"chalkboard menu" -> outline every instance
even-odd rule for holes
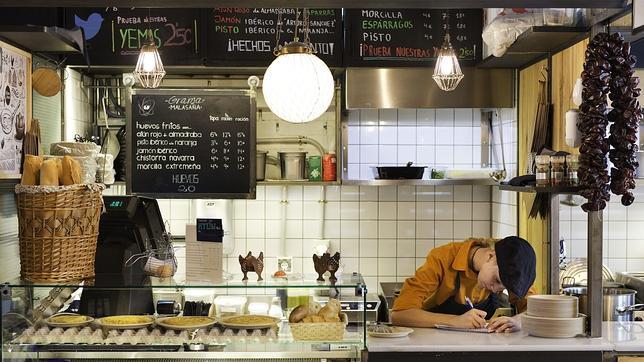
[[[427,66],[435,61],[443,41],[449,18],[450,38],[461,64],[473,65],[482,59],[482,10],[478,9],[448,10],[421,9],[384,10],[372,9],[364,10],[352,9],[347,11],[346,21],[347,49],[344,62],[348,66],[399,66],[403,67],[416,66]]]
[[[279,9],[275,8],[216,8],[211,10],[207,24],[207,32],[208,64],[215,66],[258,66],[265,67],[269,65],[275,57],[273,51],[276,45],[277,18]],[[342,13],[341,9],[309,9],[309,15],[310,39],[319,57],[329,66],[342,66],[343,40]],[[281,43],[292,41],[296,16],[295,9],[281,9],[284,11],[282,32],[280,38]]]
[[[147,41],[149,32],[153,33],[153,38],[159,50],[164,65],[203,65],[205,54],[200,54],[200,13],[198,9],[118,8],[108,7],[106,8],[68,8],[65,15],[67,28],[79,27],[83,28],[91,65],[135,65],[142,45]]]
[[[164,197],[193,198],[252,198],[255,194],[255,128],[255,98],[251,96],[250,91],[240,90],[187,90],[163,89],[159,90],[137,90],[133,92],[128,135],[128,192],[135,194],[151,194]]]

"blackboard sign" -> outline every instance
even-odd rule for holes
[[[255,98],[251,91],[241,90],[190,90],[163,89],[159,90],[133,90],[130,121],[128,127],[128,192],[134,194],[150,194],[161,197],[194,198],[253,198],[255,194],[255,147],[256,141]]]
[[[196,218],[196,232],[197,236],[196,240],[199,241],[222,242],[223,240],[224,232],[221,219],[216,219]]]
[[[275,58],[273,51],[276,45],[276,26],[279,8],[215,8],[210,11],[207,27],[208,64],[214,66],[254,66],[267,67]],[[310,39],[319,57],[330,67],[342,66],[343,40],[342,13],[341,9],[309,9],[309,15]],[[281,9],[284,11],[282,32],[280,38],[281,43],[292,41],[296,16],[295,9]]]
[[[367,67],[384,66],[427,66],[434,63],[443,41],[449,17],[449,23],[451,42],[461,63],[467,65],[474,65],[482,58],[482,9],[445,10],[413,9],[391,10],[366,9],[364,10],[352,9],[347,11],[346,21],[347,47],[345,62],[347,66],[363,66]]]
[[[149,32],[153,33],[153,39],[157,46],[164,65],[203,65],[205,56],[200,53],[200,13],[199,9],[118,8],[109,7],[105,8],[68,8],[65,15],[67,28],[79,27],[83,28],[91,65],[135,65],[142,45],[147,41]]]

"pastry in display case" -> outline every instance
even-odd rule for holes
[[[6,283],[3,288],[2,319],[2,340],[3,356],[13,359],[111,359],[134,358],[156,359],[160,351],[171,353],[162,355],[164,360],[181,359],[196,349],[208,353],[207,358],[239,358],[251,351],[262,358],[273,359],[286,353],[296,356],[324,359],[329,357],[357,361],[365,347],[365,319],[349,323],[341,305],[342,300],[363,298],[365,285],[360,275],[339,275],[335,283],[316,281],[317,275],[310,274],[296,280],[241,281],[242,275],[230,275],[219,284],[188,284],[174,279],[149,277],[142,284],[116,286],[89,282],[64,284],[15,281]],[[132,312],[127,313],[127,306],[114,306],[111,300],[103,306],[93,305],[88,310],[98,313],[78,313],[86,291],[95,305],[95,296],[129,288],[148,291],[153,294],[155,290],[172,290],[183,295],[182,302],[176,315],[141,313],[134,302]],[[288,296],[290,290],[296,294],[308,290],[308,305],[283,310],[281,296]],[[187,315],[197,302],[192,301],[194,295],[200,295],[202,305],[212,305],[200,315]],[[55,302],[46,308],[39,305],[47,300]],[[51,291],[64,297],[51,296],[43,298]],[[171,304],[163,300],[158,300],[157,305]]]

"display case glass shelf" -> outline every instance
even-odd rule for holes
[[[13,280],[4,284],[9,287],[14,288],[19,287],[45,288],[62,287],[74,288],[78,287],[100,289],[133,289],[174,288],[178,289],[207,288],[257,289],[274,288],[347,288],[351,289],[360,288],[366,288],[362,276],[358,274],[344,274],[336,276],[338,280],[332,283],[326,275],[323,281],[318,281],[316,274],[290,275],[286,278],[279,278],[267,277],[258,282],[256,273],[249,272],[247,281],[242,281],[243,276],[239,274],[227,274],[220,283],[198,282],[190,282],[177,278],[169,278],[149,277],[141,284],[130,284],[120,275],[114,275],[102,276],[96,279],[90,279],[81,281],[59,282],[33,282],[21,280]]]

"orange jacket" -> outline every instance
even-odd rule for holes
[[[495,239],[472,238],[462,242],[453,242],[431,250],[427,256],[425,263],[418,269],[413,277],[406,279],[400,293],[393,306],[394,311],[418,308],[429,310],[441,304],[454,295],[455,284],[457,273],[460,273],[460,287],[456,294],[456,301],[465,305],[465,297],[469,296],[472,302],[476,304],[488,298],[491,292],[478,286],[477,274],[468,267],[468,256],[471,246],[487,246],[493,244]],[[516,306],[519,312],[526,310],[526,299],[518,297],[510,293],[510,303]],[[531,287],[527,295],[535,294],[534,287]]]

